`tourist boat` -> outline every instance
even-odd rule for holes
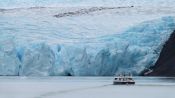
[[[135,82],[130,74],[129,76],[124,75],[120,75],[116,77],[115,76],[113,83],[113,85],[134,85],[135,83]]]

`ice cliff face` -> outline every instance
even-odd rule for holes
[[[74,75],[78,76],[87,75],[112,75],[116,73],[125,72],[131,72],[136,75],[146,68],[154,64],[158,57],[163,43],[165,42],[175,27],[175,22],[174,17],[163,17],[163,18],[147,21],[140,23],[121,32],[98,37],[95,38],[96,42],[92,43],[85,41],[84,43],[83,39],[78,42],[66,43],[49,43],[46,41],[35,42],[37,43],[29,42],[21,42],[22,44],[17,43],[18,41],[13,37],[6,37],[4,40],[1,36],[0,45],[0,75],[23,75],[30,76],[28,75],[37,76],[62,75]]]
[[[17,57],[17,53],[16,48],[13,41],[11,39],[3,40],[1,38],[0,43],[0,75],[16,75],[18,74],[20,62],[18,58]]]
[[[20,71],[19,69],[20,75],[42,75],[47,76],[52,72],[52,68],[55,63],[55,54],[48,45],[47,45],[43,43],[39,44],[35,44],[37,45],[30,47],[31,46],[27,47],[28,48],[22,51],[24,51],[23,55],[19,50],[18,55],[21,55],[22,63],[20,67],[21,69]]]

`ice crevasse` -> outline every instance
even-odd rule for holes
[[[122,32],[111,35],[97,37],[98,42],[91,43],[79,42],[69,44],[67,43],[50,44],[46,42],[38,42],[30,44],[26,43],[25,45],[18,45],[15,40],[15,37],[11,38],[12,37],[2,38],[0,40],[0,75],[13,75],[18,76],[16,75],[25,76],[55,76],[62,75],[85,76],[100,76],[113,75],[116,73],[126,72],[130,72],[137,75],[146,68],[153,66],[158,57],[161,50],[162,46],[172,32],[175,28],[175,22],[174,17],[169,16],[167,17],[162,17],[162,18],[144,22],[137,24],[134,26],[122,31]]]

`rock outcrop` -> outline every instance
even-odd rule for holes
[[[151,69],[153,70],[149,72],[151,73],[146,74],[149,76],[175,76],[175,30],[171,35],[169,39],[168,39],[164,45],[159,57],[156,63],[155,62],[155,66]]]

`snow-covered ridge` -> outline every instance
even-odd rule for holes
[[[156,59],[157,59],[160,52],[161,46],[169,36],[175,27],[175,22],[174,17],[165,17],[155,20],[147,21],[140,23],[135,26],[129,28],[121,33],[117,33],[112,35],[98,37],[94,38],[101,44],[95,43],[89,43],[83,42],[82,44],[83,39],[78,39],[81,41],[78,43],[73,42],[68,44],[66,43],[59,43],[49,44],[47,41],[39,42],[36,41],[31,43],[30,42],[26,43],[24,39],[23,44],[16,43],[18,39],[12,37],[7,34],[5,38],[1,37],[0,44],[0,75],[32,75],[36,76],[63,75],[112,75],[117,72],[118,73],[125,71],[127,72],[131,72],[136,75],[147,67],[148,67],[154,64]]]

